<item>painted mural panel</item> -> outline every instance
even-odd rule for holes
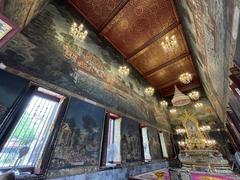
[[[22,1],[16,0],[10,0],[12,1],[5,0],[1,0],[0,3],[2,13],[12,20],[13,22],[17,24],[21,27],[23,27],[30,22],[31,19],[38,13],[42,10],[42,6],[43,7],[50,1],[48,0],[20,0]]]
[[[2,118],[3,120],[4,116],[8,110],[9,110],[16,100],[24,90],[27,85],[28,81],[22,78],[16,76],[12,74],[6,72],[2,70],[0,70],[0,125],[1,127]]]
[[[124,60],[122,56],[118,53],[105,41],[99,38],[95,32],[86,23],[86,27],[89,33],[87,37],[84,41],[80,41],[71,36],[69,32],[73,22],[80,24],[85,20],[78,14],[64,1],[60,1],[49,5],[35,18],[31,22],[26,28],[4,47],[0,51],[0,58],[9,66],[56,85],[83,96],[121,112],[132,116],[137,119],[144,120],[165,129],[169,129],[170,127],[165,114],[159,107],[159,103],[155,96],[151,97],[145,96],[144,91],[145,87],[149,86],[145,80],[134,69],[130,68],[130,75],[125,78],[118,74],[118,68]]]
[[[51,161],[50,172],[54,174],[54,176],[60,176],[56,174],[54,170],[61,173],[67,171],[69,172],[66,174],[74,174],[73,170],[70,169],[76,168],[80,169],[79,173],[85,169],[93,168],[97,168],[99,163],[99,158],[100,154],[103,125],[105,115],[105,111],[104,109],[85,102],[71,97],[65,118],[58,136],[57,144],[54,151],[53,157]]]
[[[121,145],[122,163],[131,162],[141,161],[142,159],[142,147],[140,137],[140,130],[139,123],[130,119],[126,118],[124,118],[122,119],[121,128]]]
[[[159,138],[158,131],[155,129],[151,127],[149,127],[148,130],[149,145],[151,157],[153,161],[154,160],[162,159],[162,152]]]
[[[176,2],[178,9],[183,13],[179,13],[179,15],[183,21],[185,33],[189,42],[190,43],[194,58],[198,67],[203,84],[206,91],[210,100],[222,120],[224,116],[221,112],[225,107],[227,99],[225,95],[227,91],[228,84],[227,86],[229,55],[229,47],[227,39],[229,37],[227,28],[231,28],[232,17],[228,16],[227,12],[233,12],[233,6],[231,5],[231,1],[213,0],[210,1],[206,0],[180,0]]]

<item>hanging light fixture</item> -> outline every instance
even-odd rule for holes
[[[82,41],[83,39],[84,41],[86,37],[88,33],[88,31],[86,30],[84,30],[84,26],[85,25],[81,24],[78,26],[79,25],[75,22],[74,22],[71,27],[70,30],[70,35],[73,36],[74,39],[78,39]]]
[[[125,66],[120,66],[118,70],[119,74],[124,77],[128,76],[130,71],[128,67],[124,65]]]
[[[177,134],[184,134],[186,132],[185,129],[181,128],[177,128],[176,131]]]
[[[197,100],[199,99],[200,95],[201,94],[197,91],[191,91],[188,95],[191,99],[196,101]]]
[[[168,111],[173,114],[177,112],[177,110],[173,108]]]
[[[204,125],[198,128],[202,131],[207,131],[211,130],[211,127],[208,125]]]
[[[152,96],[154,93],[154,88],[150,87],[149,87],[145,89],[145,94],[149,96]]]
[[[175,86],[174,85],[175,89],[174,96],[172,100],[171,101],[174,107],[175,106],[183,106],[189,104],[191,101],[189,97],[184,94]]]
[[[194,107],[196,108],[200,108],[204,105],[200,102],[198,102],[194,104]]]
[[[180,82],[184,84],[189,84],[192,80],[192,75],[190,73],[186,72],[187,73],[182,73],[179,77]]]
[[[168,102],[164,100],[162,100],[161,102],[160,100],[160,105],[165,108],[168,106]]]
[[[164,41],[161,42],[161,46],[162,46],[164,50],[170,50],[174,49],[177,45],[177,41],[175,35],[172,35],[169,39],[169,36],[166,36],[164,40]]]

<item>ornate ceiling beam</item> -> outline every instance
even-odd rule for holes
[[[179,23],[181,22],[177,21],[176,22],[172,24],[164,30],[160,32],[156,35],[151,38],[143,44],[143,45],[136,49],[126,58],[129,63],[132,59],[134,59],[134,55],[135,56],[144,49],[146,48],[153,43],[162,37],[175,28],[179,25],[181,24]]]
[[[168,66],[177,62],[190,55],[188,51],[183,52],[181,55],[180,55],[170,60],[163,64],[162,64],[155,68],[143,74],[143,75],[145,78],[148,77],[152,76],[154,74],[160,70]]]
[[[98,31],[100,36],[101,34],[101,33],[114,18],[125,6],[129,1],[130,0],[124,0],[115,8],[114,9],[111,14],[106,20],[100,27]]]

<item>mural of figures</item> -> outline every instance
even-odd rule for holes
[[[124,118],[122,119],[121,128],[121,147],[122,159],[123,163],[141,161],[143,157],[142,156],[142,146],[140,138],[140,130],[139,123],[130,119],[126,118]]]
[[[27,27],[5,46],[0,51],[0,57],[3,62],[9,66],[24,72],[30,75],[44,80],[74,93],[76,93],[97,102],[139,119],[147,121],[161,128],[170,129],[165,113],[160,110],[159,102],[156,96],[150,97],[145,96],[144,89],[149,85],[140,75],[137,71],[130,67],[130,75],[125,78],[119,75],[118,69],[124,60],[122,56],[117,52],[104,40],[100,39],[88,24],[84,23],[85,28],[88,30],[88,37],[83,41],[76,39],[70,34],[70,29],[73,22],[80,24],[85,20],[65,1],[60,1],[51,3],[29,23]]]
[[[177,6],[182,13],[179,13],[180,18],[183,20],[183,26],[185,27],[187,39],[188,39],[191,46],[194,58],[198,66],[203,85],[207,93],[209,98],[217,112],[220,118],[220,119],[224,119],[222,111],[224,109],[227,102],[225,94],[226,94],[228,86],[227,82],[228,74],[228,67],[229,61],[228,56],[230,57],[228,53],[232,52],[227,48],[232,46],[228,42],[228,37],[232,37],[226,33],[231,32],[232,23],[232,19],[227,14],[227,12],[233,12],[234,8],[231,1],[213,0],[210,1],[206,0],[180,0],[176,2]]]
[[[155,129],[151,127],[149,127],[148,130],[149,145],[150,151],[151,156],[152,160],[157,160],[162,159],[162,152],[159,138],[158,131]]]
[[[69,174],[74,174],[72,169],[77,168],[81,172],[88,168],[97,168],[99,163],[100,150],[101,146],[101,140],[103,128],[103,123],[105,114],[105,110],[74,98],[71,98],[65,118],[58,136],[57,144],[55,148],[53,157],[51,163],[50,170],[50,174],[54,174],[55,170],[59,173],[63,172],[67,169]]]

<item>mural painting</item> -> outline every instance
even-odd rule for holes
[[[121,127],[121,145],[122,161],[123,163],[130,162],[136,162],[136,161],[140,162],[142,159],[142,146],[140,138],[140,132],[139,123],[133,120],[127,118],[123,118],[122,120]]]
[[[226,50],[228,45],[226,39],[228,36],[226,27],[231,27],[231,19],[227,19],[228,17],[226,13],[233,10],[233,8],[230,1],[212,0],[214,1],[200,0],[188,0],[181,0],[176,2],[178,9],[184,13],[179,13],[179,15],[183,21],[185,33],[190,44],[193,52],[193,56],[198,66],[199,71],[203,84],[205,90],[210,100],[217,112],[221,120],[223,120],[224,116],[222,112],[226,105],[227,100],[225,95],[227,92],[228,64],[228,52],[222,50]]]
[[[42,10],[42,8],[50,1],[48,0],[37,0],[39,1],[31,0],[20,0],[22,1],[16,0],[10,0],[12,1],[5,0],[1,0],[0,5],[0,9],[2,14],[3,14],[13,21],[13,22],[17,24],[21,27],[23,27],[30,22],[31,19]]]
[[[159,137],[158,132],[157,130],[151,127],[149,127],[148,130],[149,145],[151,157],[153,160],[157,160],[162,159],[162,152],[161,148],[160,141]]]
[[[105,110],[101,108],[87,103],[74,98],[71,98],[65,118],[58,136],[57,144],[55,148],[51,162],[50,171],[50,175],[55,173],[54,169],[59,173],[64,173],[64,170],[69,169],[68,174],[74,174],[73,170],[74,168],[79,170],[79,172],[83,171],[88,168],[98,168],[100,152],[103,127],[103,123],[105,114]],[[56,173],[55,176],[59,176]]]
[[[147,121],[152,124],[164,129],[171,129],[167,120],[166,115],[160,108],[158,99],[154,96],[150,97],[145,96],[144,91],[145,87],[149,86],[147,82],[143,79],[137,71],[130,67],[130,75],[125,78],[118,74],[118,68],[124,60],[122,56],[118,53],[105,41],[99,38],[88,24],[85,25],[88,31],[88,37],[83,41],[79,41],[69,34],[72,23],[81,23],[85,20],[78,14],[65,2],[58,1],[48,5],[37,17],[32,20],[27,27],[5,46],[0,51],[0,57],[3,62],[9,66],[61,87],[121,112],[134,117],[137,119]]]
[[[4,116],[8,110],[12,107],[16,100],[21,94],[24,90],[28,83],[28,81],[26,80],[11,74],[6,72],[2,70],[0,70],[0,127]]]

